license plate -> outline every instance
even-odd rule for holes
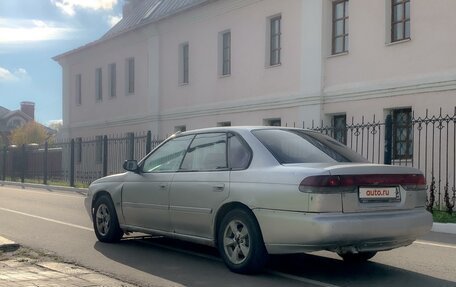
[[[397,187],[360,187],[359,190],[359,197],[360,201],[364,202],[369,201],[400,201],[400,193]]]

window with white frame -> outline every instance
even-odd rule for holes
[[[179,83],[180,85],[184,85],[189,83],[189,43],[187,42],[188,43],[184,43],[179,46]]]
[[[76,76],[75,83],[75,95],[76,105],[80,106],[82,103],[82,78],[81,74],[77,74]]]
[[[96,101],[102,101],[102,70],[101,68],[97,68],[96,71],[95,76],[95,80],[96,86],[95,84]]]
[[[219,127],[224,127],[231,126],[231,122],[230,121],[227,121],[223,122],[218,122],[217,125]]]
[[[349,0],[337,0],[332,3],[333,6],[332,11],[332,54],[337,54],[344,53],[348,51],[349,38],[349,22]]]
[[[127,89],[127,94],[134,94],[135,92],[135,59],[133,58],[128,58],[127,61],[127,81],[126,85]]]
[[[392,0],[391,7],[392,7],[391,14],[391,42],[402,41],[400,40],[410,39],[410,0]]]
[[[263,122],[264,126],[279,126],[283,125],[281,123],[281,119],[279,118],[271,118],[269,119],[264,119]]]
[[[393,159],[411,159],[413,156],[413,140],[412,117],[412,112],[411,108],[405,108],[403,109],[396,109],[392,111],[393,133]]]
[[[219,34],[219,74],[222,76],[226,76],[231,74],[231,32],[229,31],[224,31]]]
[[[342,143],[346,145],[347,143],[347,132],[346,117],[345,113],[340,115],[334,115],[332,120],[333,132],[333,138]]]
[[[282,19],[281,15],[276,15],[268,18],[268,25],[269,31],[268,36],[268,40],[269,52],[268,50],[269,57],[268,62],[269,66],[273,66],[281,64],[281,51],[282,47],[281,38],[282,34],[281,27],[281,23]]]
[[[117,83],[116,78],[116,65],[115,63],[111,63],[108,67],[109,71],[109,96],[112,98],[116,97],[116,91],[117,91],[116,87]]]
[[[180,125],[182,126],[175,126],[174,131],[177,132],[185,132],[186,130],[186,126],[184,125]]]

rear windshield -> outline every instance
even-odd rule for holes
[[[316,132],[299,130],[271,129],[253,130],[252,132],[260,141],[272,154],[281,164],[302,163],[323,163],[346,162],[368,162],[365,158],[337,141],[329,137]]]

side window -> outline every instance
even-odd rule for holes
[[[238,136],[237,136],[230,134],[229,137],[229,164],[230,168],[235,169],[246,169],[250,162],[251,154],[247,147],[242,143]]]
[[[196,136],[189,149],[181,166],[181,170],[186,171],[207,171],[225,169],[227,168],[227,158],[226,154],[227,146],[226,133],[209,133],[207,134],[201,134]]]
[[[174,138],[170,140],[153,153],[145,160],[142,168],[143,172],[170,172],[177,171],[181,162],[190,143],[194,136],[192,135]]]

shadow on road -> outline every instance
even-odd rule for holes
[[[131,239],[123,240],[118,244],[108,244],[96,242],[94,248],[103,255],[113,260],[122,264],[150,274],[156,276],[187,286],[205,286],[209,287],[220,286],[247,287],[249,286],[268,287],[299,286],[315,286],[313,285],[304,285],[300,282],[275,276],[271,274],[266,273],[255,276],[245,276],[233,273],[228,270],[218,256],[217,251],[213,248],[181,242],[163,238],[147,238],[143,239]]]
[[[339,286],[401,286],[427,287],[430,286],[442,286],[455,287],[456,283],[395,267],[370,261],[363,264],[349,264],[345,263],[341,260],[307,254],[297,254],[293,255],[285,255],[275,256],[271,262],[271,268],[275,270],[289,274],[310,278],[314,280],[322,281]]]
[[[306,254],[271,256],[268,268],[272,271],[252,276],[244,276],[230,272],[225,266],[218,255],[216,249],[169,239],[145,237],[122,240],[120,244],[108,244],[97,242],[94,247],[98,252],[115,261],[152,275],[160,277],[187,286],[284,286],[319,286],[311,283],[288,278],[288,275],[296,276],[340,286],[383,286],[412,286],[417,287],[440,286],[456,287],[456,283],[378,263],[370,262],[360,265],[347,265],[341,260],[320,256]]]

